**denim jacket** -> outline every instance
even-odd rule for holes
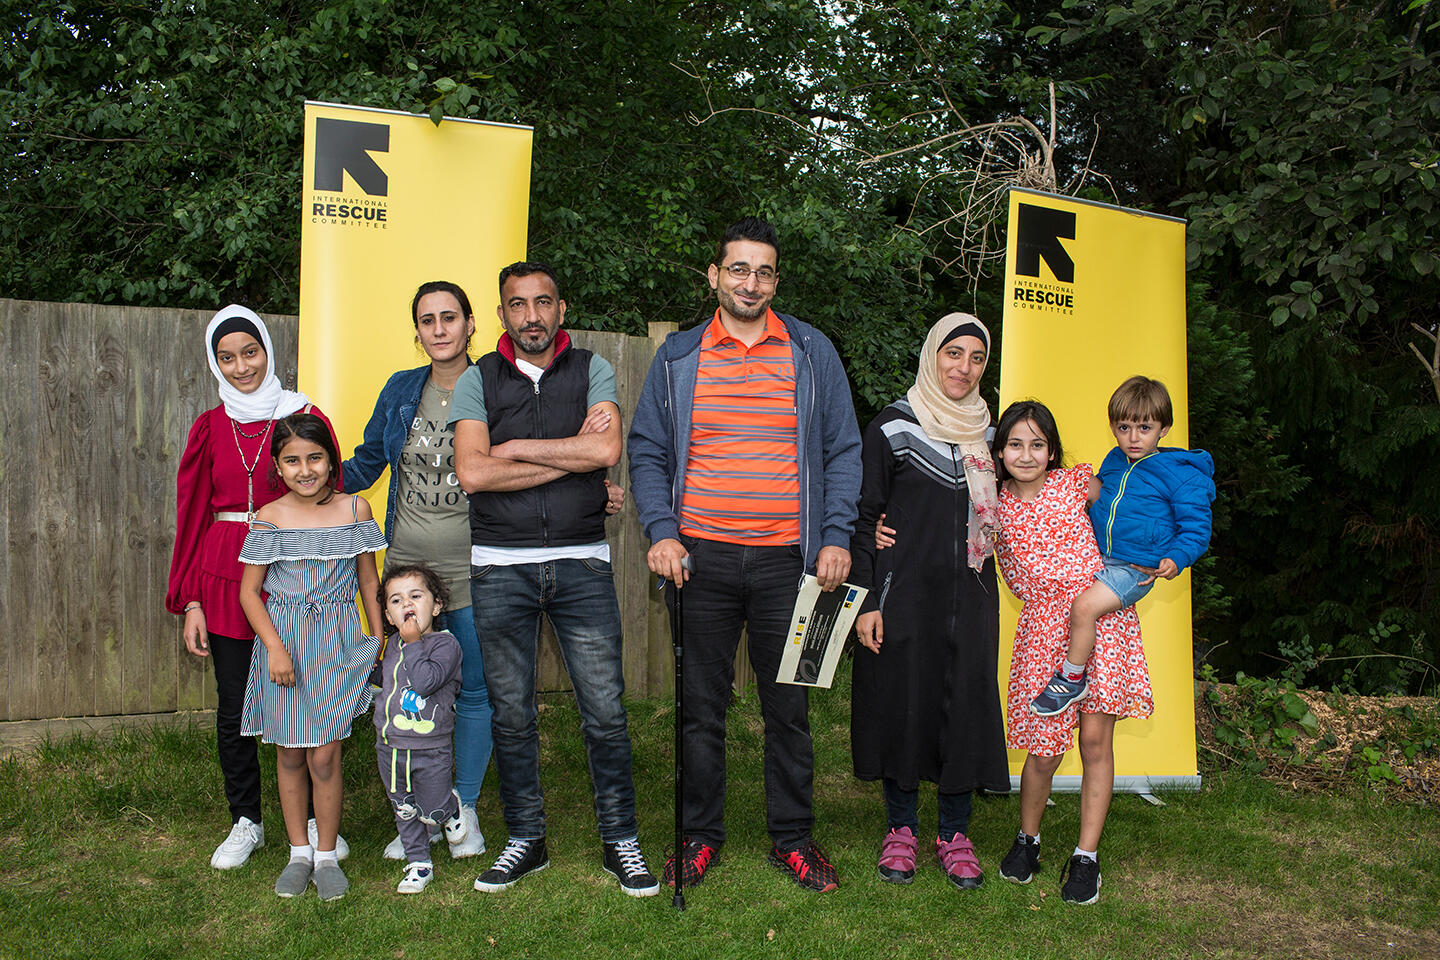
[[[777,313],[789,332],[796,376],[796,402],[801,500],[801,546],[806,570],[813,572],[820,547],[835,546],[848,550],[857,514],[862,472],[860,436],[846,374],[833,345],[819,330],[793,317]],[[684,488],[701,343],[711,321],[666,337],[649,369],[628,437],[631,492],[643,527],[651,542],[679,537],[679,517]]]
[[[430,364],[393,374],[381,390],[371,417],[364,430],[362,442],[342,467],[347,489],[360,493],[373,486],[388,465],[392,470],[392,481],[389,486],[385,519],[385,531],[392,532],[400,485],[393,481],[393,470],[397,465],[430,373]]]

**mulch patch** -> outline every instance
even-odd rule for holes
[[[1252,746],[1265,767],[1261,773],[1266,779],[1300,790],[1330,792],[1364,783],[1394,799],[1440,807],[1440,701],[1430,697],[1361,696],[1300,689],[1295,693],[1306,703],[1319,724],[1315,735],[1297,734],[1289,751],[1256,742]],[[1202,765],[1241,765],[1243,749],[1220,742],[1215,735],[1215,725],[1230,712],[1246,709],[1241,692],[1234,684],[1197,682],[1195,706],[1197,737]],[[1372,778],[1367,772],[1373,761],[1362,754],[1366,747],[1376,748],[1395,775],[1396,781]],[[1213,690],[1219,705],[1210,702],[1206,694]]]

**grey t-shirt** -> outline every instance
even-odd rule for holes
[[[449,425],[453,391],[441,390],[428,379],[391,481],[398,484],[394,529],[386,532],[391,543],[386,555],[387,566],[404,562],[424,563],[437,571],[451,593],[450,610],[470,607],[469,572],[470,540],[467,499],[455,473],[453,433]]]
[[[451,428],[457,420],[472,419],[489,424],[484,397],[483,383],[478,364],[467,369],[457,381],[449,421]],[[589,382],[587,398],[587,410],[598,403],[607,401],[619,404],[614,370],[607,360],[593,353],[589,369]],[[538,380],[539,373],[526,372],[534,380]],[[533,371],[542,369],[526,364]]]

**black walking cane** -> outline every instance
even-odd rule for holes
[[[675,909],[682,911],[686,908],[683,891],[684,879],[683,776],[683,616],[683,591],[680,584],[674,584],[672,591],[674,597],[671,612],[672,642],[674,657],[674,696],[675,708],[674,731],[674,767],[675,785],[674,806],[675,840],[674,868],[675,890],[672,903]],[[681,560],[682,569],[694,575],[693,557],[688,555]]]

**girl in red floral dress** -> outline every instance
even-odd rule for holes
[[[1086,508],[1100,490],[1088,464],[1062,468],[1062,449],[1053,414],[1036,400],[1012,404],[999,419],[994,442],[994,458],[1001,483],[998,563],[1009,588],[1024,602],[1017,625],[1008,686],[1007,748],[1028,751],[1021,777],[1021,822],[1018,837],[1000,865],[1003,878],[1027,884],[1038,870],[1040,825],[1055,773],[1078,728],[1083,768],[1079,841],[1062,874],[1062,898],[1071,903],[1095,903],[1100,885],[1098,847],[1114,786],[1113,734],[1116,721],[1125,717],[1147,718],[1153,711],[1153,699],[1137,616],[1132,606],[1099,619],[1088,697],[1055,716],[1041,717],[1031,712],[1030,703],[1054,674],[1067,649],[1070,603],[1090,585],[1102,564]]]

